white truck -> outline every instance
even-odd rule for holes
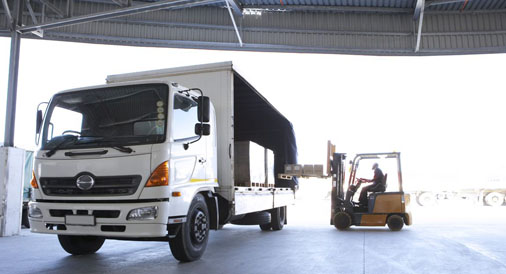
[[[260,225],[262,230],[281,230],[286,222],[286,206],[294,202],[297,180],[276,179],[274,185],[239,186],[233,166],[249,163],[236,163],[235,142],[254,142],[272,151],[275,155],[274,174],[282,173],[285,164],[296,164],[296,143],[291,123],[234,70],[231,62],[218,63],[109,76],[106,85],[74,89],[56,93],[49,102],[44,113],[37,111],[37,135],[41,142],[35,156],[32,182],[33,196],[28,208],[31,232],[56,234],[63,249],[74,255],[95,253],[107,239],[168,241],[174,257],[181,261],[192,261],[201,257],[206,248],[210,229],[218,229],[227,223]]]

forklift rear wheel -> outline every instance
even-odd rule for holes
[[[388,217],[387,223],[390,230],[395,231],[399,231],[403,228],[404,222],[403,218],[401,216],[397,215],[390,215],[392,216]]]
[[[339,212],[335,214],[333,221],[335,227],[339,230],[344,230],[350,227],[351,225],[351,217],[348,213],[344,212]]]

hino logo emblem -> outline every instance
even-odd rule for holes
[[[95,182],[93,178],[89,175],[81,175],[77,180],[76,182],[76,186],[80,189],[85,191],[91,189],[94,185]]]

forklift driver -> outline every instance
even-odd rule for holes
[[[359,203],[364,206],[367,206],[367,193],[370,192],[384,192],[385,190],[385,186],[383,183],[384,174],[378,166],[378,163],[374,163],[372,167],[374,171],[374,175],[373,179],[359,179],[360,181],[365,182],[373,182],[373,184],[362,188],[359,198]]]

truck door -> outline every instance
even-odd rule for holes
[[[192,98],[179,94],[175,94],[174,98],[172,124],[172,134],[175,144],[175,148],[176,162],[178,162],[179,170],[176,170],[176,173],[184,173],[191,172],[190,170],[193,170],[190,182],[202,182],[206,180],[207,153],[206,144],[207,138],[201,138],[198,142],[191,143],[199,138],[195,133],[195,124],[198,123],[197,108],[197,104]],[[181,174],[181,176],[185,176],[187,174]],[[181,177],[177,174],[176,177]]]

